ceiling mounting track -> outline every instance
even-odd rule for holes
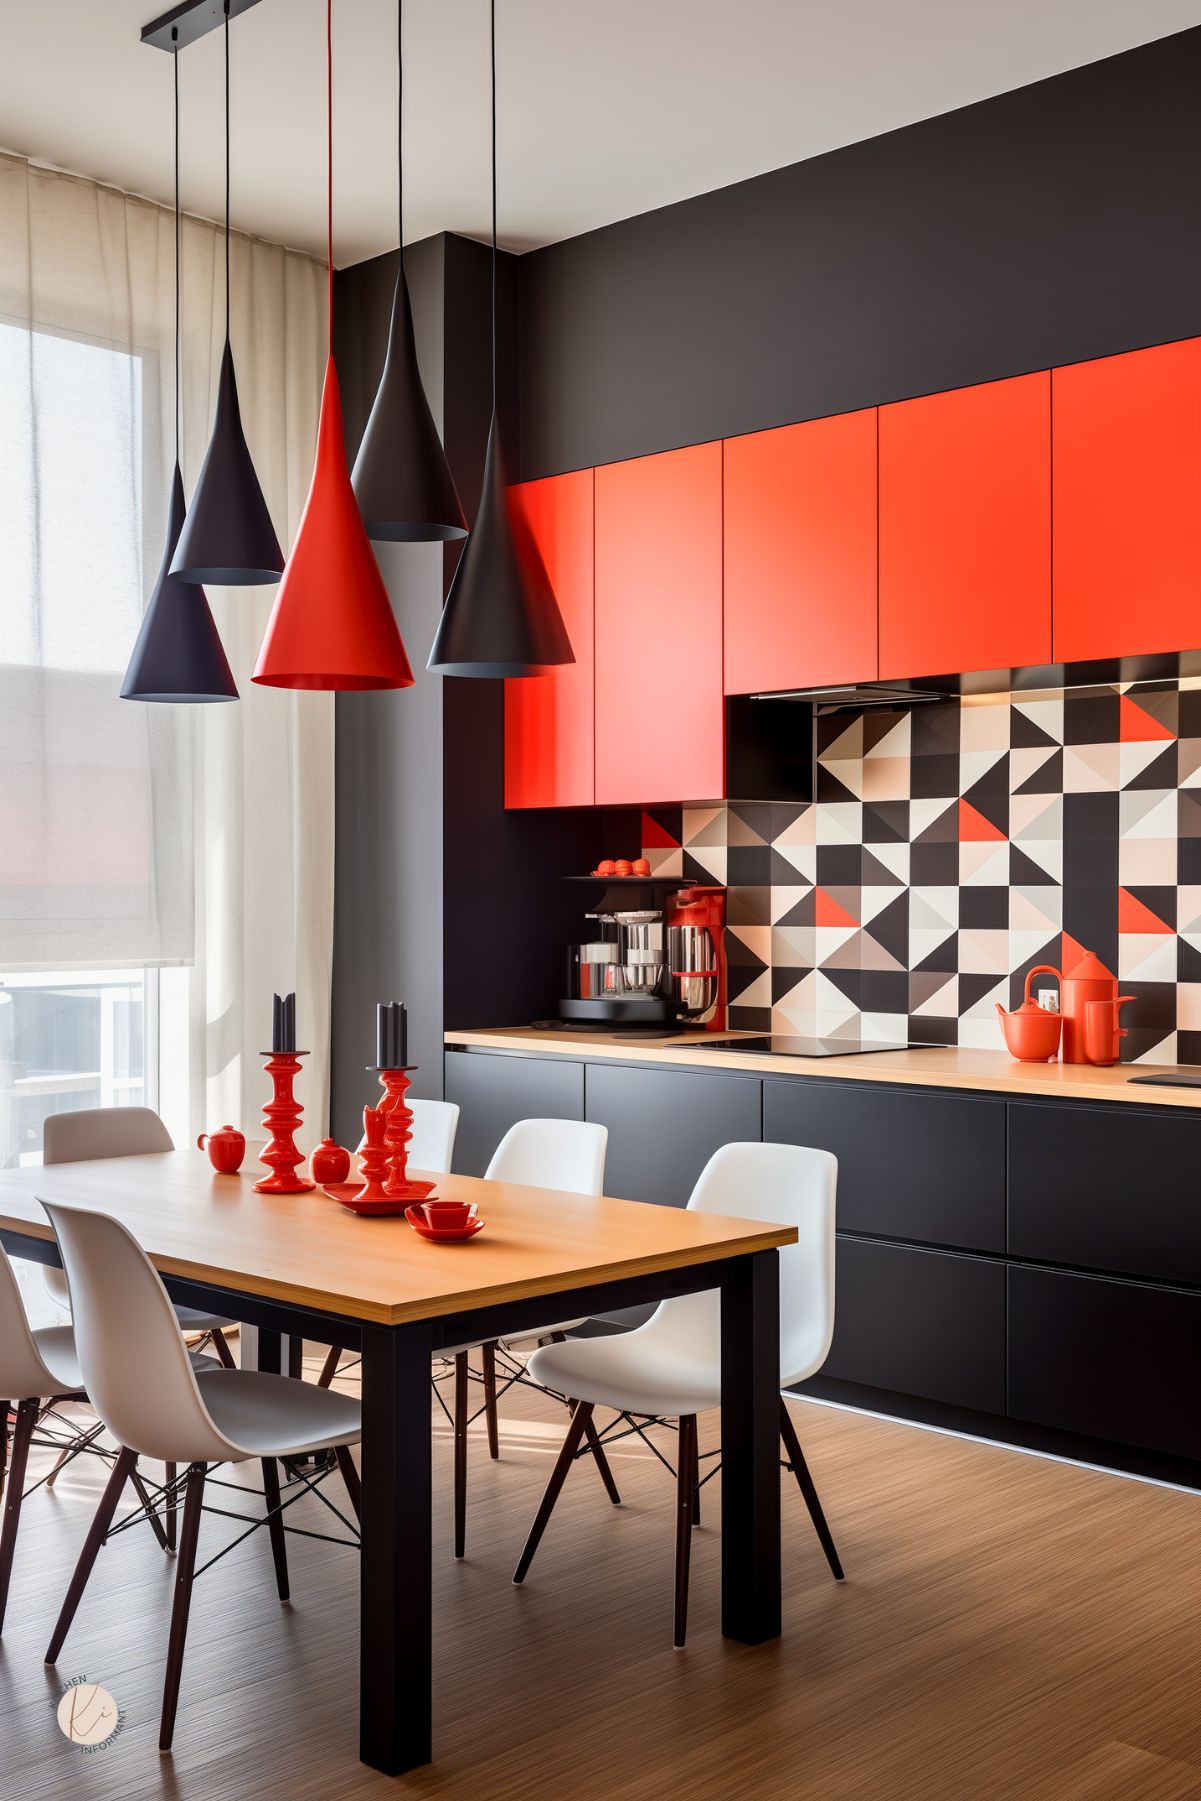
[[[223,25],[225,17],[225,0],[183,0],[141,29],[141,41],[168,52],[184,48]],[[258,0],[229,0],[229,17],[234,19],[258,4]]]

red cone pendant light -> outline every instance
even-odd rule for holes
[[[313,478],[297,536],[283,573],[253,675],[255,683],[293,689],[350,691],[408,687],[414,679],[384,582],[380,574],[353,491],[344,448],[340,392],[331,349],[326,367]],[[327,228],[331,346],[333,294],[332,206],[332,0],[327,0],[328,211]]]

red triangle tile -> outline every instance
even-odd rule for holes
[[[1123,694],[1120,698],[1120,738],[1121,742],[1154,741],[1158,740],[1171,741],[1174,737],[1173,732],[1128,696]]]
[[[990,821],[974,806],[964,798],[960,798],[958,823],[960,842],[968,842],[1005,841],[1006,834]]]
[[[1161,919],[1125,887],[1120,887],[1118,893],[1118,932],[1148,934],[1172,934],[1173,927]]]

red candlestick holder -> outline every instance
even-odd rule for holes
[[[384,1146],[388,1162],[388,1175],[383,1185],[384,1193],[390,1198],[407,1200],[413,1202],[429,1198],[437,1188],[435,1182],[409,1179],[407,1175],[408,1145],[412,1135],[412,1112],[405,1099],[410,1083],[410,1075],[416,1065],[393,1070],[379,1069],[377,1073],[385,1092],[378,1109],[386,1118]]]
[[[255,1191],[260,1193],[289,1194],[311,1191],[315,1184],[295,1173],[304,1158],[294,1142],[294,1135],[303,1120],[303,1109],[294,1099],[293,1084],[301,1066],[300,1058],[307,1052],[263,1053],[266,1071],[272,1078],[273,1096],[263,1109],[263,1124],[272,1135],[260,1158],[272,1173],[253,1184]]]

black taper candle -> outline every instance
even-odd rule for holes
[[[387,1003],[377,1003],[376,1038],[376,1063],[378,1068],[385,1069],[389,1067],[389,1033],[390,1011]]]
[[[283,1051],[283,1003],[279,994],[273,994],[272,1027],[271,1046],[273,1054],[278,1054]]]
[[[398,1058],[397,1067],[403,1068],[408,1066],[407,1034],[407,1011],[403,1003],[397,1003],[398,1019]]]
[[[289,1054],[294,1053],[296,1048],[295,1005],[295,992],[287,994],[284,1000],[284,1051]]]

